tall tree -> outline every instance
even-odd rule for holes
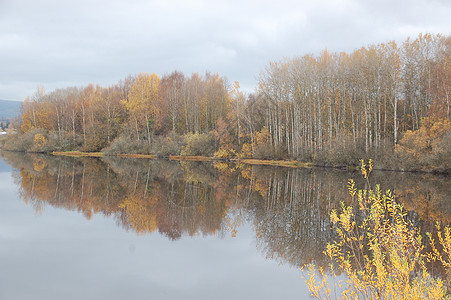
[[[126,106],[131,118],[135,125],[136,133],[136,137],[139,142],[140,138],[141,131],[145,131],[145,135],[149,144],[151,141],[151,137],[154,127],[155,122],[160,113],[160,109],[157,106],[157,100],[159,96],[159,88],[160,80],[157,74],[139,73],[136,77],[133,85],[132,85],[127,97]]]

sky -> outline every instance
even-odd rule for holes
[[[229,1],[201,0],[24,0],[0,0],[0,100],[21,100],[32,95],[40,85],[47,91],[72,86],[85,86],[90,83],[106,86],[114,84],[131,74],[142,72],[155,73],[161,76],[177,70],[186,74],[212,72],[227,78],[229,82],[238,81],[245,92],[252,92],[257,84],[259,74],[269,62],[307,54],[319,55],[325,48],[332,52],[350,52],[363,46],[394,40],[400,43],[421,33],[432,33],[451,34],[451,0],[301,0],[256,1],[234,0]]]

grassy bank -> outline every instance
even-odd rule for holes
[[[169,158],[171,160],[181,161],[181,160],[200,161],[213,161],[224,160],[219,158],[214,157],[196,156],[192,156],[174,155],[170,155]]]
[[[139,158],[156,159],[157,157],[158,156],[151,154],[119,154],[115,156],[126,158]]]
[[[101,152],[90,152],[72,151],[68,151],[60,152],[56,151],[51,153],[52,155],[61,156],[81,157],[102,157],[105,155]]]
[[[259,165],[274,166],[294,168],[309,168],[313,166],[313,164],[304,162],[297,161],[271,160],[247,159],[242,159],[240,160],[234,160],[234,161],[246,164],[253,165]],[[222,161],[223,159],[214,157],[198,156],[169,155],[171,156],[165,157],[170,160],[177,161]],[[106,155],[101,152],[92,152],[70,151],[64,152],[51,152],[52,155],[60,156],[81,157],[102,157]],[[118,154],[113,156],[128,158],[139,158],[152,159],[156,159],[159,157],[157,155],[147,154]]]

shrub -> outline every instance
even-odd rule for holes
[[[82,151],[87,152],[93,152],[100,151],[106,144],[106,139],[98,134],[87,134],[86,137],[85,141],[82,147],[81,148]]]
[[[48,132],[43,129],[34,129],[22,134],[16,133],[8,135],[4,142],[3,149],[8,151],[31,152],[45,152],[62,151],[73,150],[81,145],[81,138],[77,134],[75,137],[70,133],[63,132],[61,135],[54,131]]]
[[[23,134],[16,133],[8,134],[4,142],[3,149],[10,151],[29,152],[36,151],[36,148],[34,140],[36,135],[40,135],[44,137],[48,134],[44,130],[40,129],[35,129]]]
[[[408,130],[404,133],[402,138],[396,146],[395,151],[401,160],[401,164],[406,168],[420,168],[424,170],[433,169],[443,171],[449,171],[451,164],[451,121],[446,119],[438,120],[433,120],[430,118],[424,118],[419,130],[413,131]]]
[[[129,136],[121,135],[115,139],[110,145],[103,149],[102,148],[102,152],[107,155],[128,154],[150,154],[150,145],[145,141],[138,141],[135,139],[133,139]]]
[[[211,132],[207,134],[201,134],[197,133],[185,135],[185,145],[182,150],[180,155],[195,156],[213,156],[215,151],[216,137],[214,133],[215,132]]]
[[[45,152],[60,151],[64,151],[75,150],[81,147],[82,141],[82,137],[78,135],[75,135],[75,140],[73,134],[68,132],[62,132],[60,136],[57,131],[51,131],[48,135],[48,140]]]
[[[254,146],[254,151],[253,158],[258,159],[273,159],[274,157],[274,153],[272,150],[272,146],[268,143],[264,143],[266,144],[259,144]]]
[[[354,165],[356,161],[360,158],[366,156],[364,149],[364,145],[357,145],[360,143],[354,143],[352,136],[343,134],[335,139],[331,147],[326,147],[322,150],[317,152],[314,159],[315,163],[320,165],[335,166],[350,166]]]
[[[348,278],[341,294],[341,299],[443,299],[449,295],[442,279],[433,277],[428,271],[426,265],[427,261],[440,261],[449,274],[451,270],[451,237],[450,228],[446,227],[443,232],[438,226],[438,233],[441,253],[436,246],[431,234],[430,237],[432,248],[429,252],[425,251],[419,230],[406,220],[406,214],[401,204],[397,203],[390,191],[382,192],[378,185],[375,189],[361,190],[357,191],[353,180],[349,180],[348,187],[350,195],[358,204],[358,210],[354,212],[354,207],[342,203],[340,213],[333,209],[330,214],[330,218],[337,234],[338,240],[328,244],[325,253]],[[307,283],[314,298],[331,299],[331,290],[327,277],[322,269],[311,264],[307,266]],[[362,162],[361,170],[369,185],[368,178],[372,170],[372,162],[367,166]],[[323,277],[322,281],[316,281],[318,271]],[[334,265],[330,266],[330,273],[335,277]]]
[[[34,141],[33,139],[34,144],[36,147],[41,148],[46,144],[47,140],[44,135],[40,134],[42,133],[38,133],[34,135]]]
[[[184,144],[183,138],[178,135],[174,132],[170,132],[166,137],[161,136],[157,136],[153,139],[151,149],[153,154],[160,156],[179,155]]]

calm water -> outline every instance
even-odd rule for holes
[[[328,213],[342,201],[347,201],[346,184],[348,178],[354,178],[363,189],[364,185],[357,173],[329,170],[288,169],[265,167],[243,167],[221,164],[109,158],[102,159],[54,157],[1,152],[0,170],[0,299],[306,299],[308,295],[299,266],[313,261],[321,265],[329,263],[320,252],[333,237],[329,224]],[[375,173],[372,180],[393,191],[409,211],[409,219],[424,228],[430,228],[433,220],[451,220],[450,187],[449,178],[427,175],[392,173]]]

